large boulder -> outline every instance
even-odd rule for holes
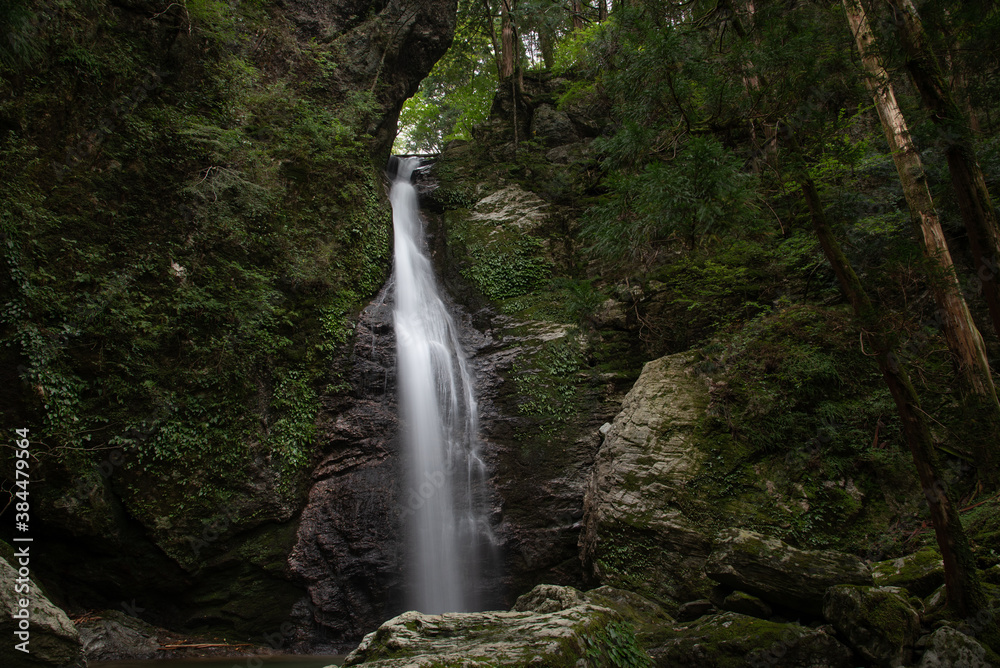
[[[161,657],[160,643],[156,635],[157,629],[135,618],[116,611],[103,611],[99,617],[81,622],[78,629],[87,661],[146,660]]]
[[[579,141],[579,136],[567,112],[559,111],[550,105],[544,104],[535,109],[531,124],[532,137],[548,146],[555,146],[569,144]]]
[[[85,662],[80,637],[73,623],[63,610],[53,605],[26,573],[27,567],[20,572],[4,559],[0,558],[0,634],[5,640],[0,646],[0,665],[25,668],[40,667],[68,667],[84,666]]]
[[[685,497],[685,483],[699,472],[702,456],[693,444],[695,427],[709,401],[705,383],[692,373],[688,354],[675,354],[647,363],[609,428],[597,456],[584,503],[584,532],[581,538],[582,557],[589,576],[602,583],[633,590],[669,605],[707,596],[712,584],[704,576],[703,565],[711,550],[711,542],[700,526],[686,517],[679,502],[697,503]]]
[[[668,638],[648,651],[658,666],[674,668],[733,668],[777,666],[784,668],[850,668],[854,666],[851,651],[837,640],[827,628],[812,629],[795,623],[778,623],[730,612],[705,616],[690,625],[676,627],[667,631]]]
[[[615,610],[587,603],[546,612],[528,611],[428,614],[410,611],[386,622],[376,631],[367,635],[361,643],[346,659],[344,665],[389,666],[497,666],[573,665],[581,668],[626,665],[645,665],[649,659],[638,647],[631,627]],[[557,608],[580,592],[539,592],[532,600],[544,609]]]
[[[871,567],[874,580],[877,585],[886,586],[904,587],[913,595],[921,597],[927,596],[944,583],[944,569],[942,557],[936,549],[927,546],[915,553],[894,559],[873,563]]]
[[[818,616],[823,612],[823,597],[829,587],[840,584],[873,585],[871,570],[862,560],[852,555],[828,550],[803,550],[792,547],[777,539],[741,529],[730,529],[721,533],[716,540],[715,546],[705,565],[705,571],[709,577],[718,582],[759,596],[773,603]]]
[[[839,585],[829,588],[823,600],[823,615],[859,654],[874,665],[892,668],[896,666],[909,664],[913,647],[920,634],[920,617],[910,604],[906,590],[894,587],[871,587],[848,585]]]
[[[950,668],[954,667],[969,668],[1000,668],[1000,663],[990,659],[988,651],[974,639],[948,626],[943,626],[928,637],[925,642],[925,651],[916,668]]]

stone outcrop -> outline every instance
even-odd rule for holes
[[[98,619],[80,623],[78,629],[87,661],[146,660],[161,657],[160,644],[156,635],[157,629],[134,618],[115,611],[103,611]]]
[[[794,623],[778,623],[730,612],[720,614],[702,617],[692,624],[674,627],[666,631],[667,638],[648,651],[658,666],[677,668],[723,668],[780,666],[784,668],[854,668],[851,650],[836,639],[829,627],[814,629]]]
[[[890,668],[909,664],[913,647],[920,633],[920,617],[910,604],[905,590],[894,587],[871,587],[847,585],[840,585],[829,588],[823,600],[823,615],[859,654],[874,665]]]
[[[20,583],[18,571],[6,559],[0,558],[0,634],[5,639],[0,648],[0,662],[5,666],[68,668],[83,667],[85,663],[80,637],[72,622],[64,611],[52,604],[34,582],[24,577]],[[26,591],[18,591],[19,585],[28,587]],[[25,652],[16,648],[21,642]]]
[[[457,0],[391,0],[380,2],[365,0],[342,0],[332,3],[309,0],[291,0],[289,4],[304,36],[320,39],[338,65],[331,78],[337,83],[334,94],[342,95],[347,91],[372,91],[378,107],[370,116],[368,131],[374,138],[373,152],[382,163],[387,159],[396,134],[399,114],[404,102],[415,93],[421,81],[452,43],[456,22]]]
[[[484,451],[496,489],[495,532],[506,563],[504,606],[540,582],[580,586],[584,580],[578,556],[578,542],[582,525],[584,493],[600,441],[598,429],[616,413],[639,367],[626,327],[592,334],[566,312],[564,296],[552,294],[551,279],[568,275],[580,265],[579,244],[568,231],[576,224],[566,207],[547,196],[545,179],[565,176],[553,167],[530,183],[511,177],[497,161],[504,152],[491,146],[485,159],[480,146],[458,142],[445,149],[429,174],[436,183],[424,202],[430,250],[442,283],[459,307],[463,339],[476,377]],[[533,103],[554,104],[554,93],[526,77],[526,86],[533,87]],[[502,142],[512,139],[501,132],[490,136]],[[610,364],[605,357],[613,345],[615,360]]]
[[[872,575],[867,565],[855,556],[828,550],[801,550],[788,545],[777,539],[741,529],[730,529],[717,536],[714,548],[705,565],[707,575],[718,582],[759,596],[772,603],[815,615],[823,613],[823,597],[829,587],[840,584],[873,585]]]
[[[662,602],[680,603],[707,595],[712,584],[705,578],[702,567],[711,550],[711,540],[680,508],[685,482],[699,471],[700,454],[693,444],[693,430],[709,401],[704,381],[690,372],[688,355],[676,354],[647,363],[607,433],[599,450],[585,498],[585,528],[580,542],[586,573],[598,582],[627,587]]]
[[[320,415],[320,438],[326,455],[313,474],[314,483],[299,524],[296,544],[288,560],[294,575],[307,586],[312,609],[309,622],[315,625],[313,642],[338,644],[358,637],[401,610],[403,572],[400,515],[404,501],[398,470],[395,344],[391,306],[387,287],[361,314],[355,328],[354,348],[349,360],[345,360],[343,371],[351,388],[348,393],[327,398]]]
[[[894,586],[906,588],[913,596],[926,597],[944,583],[944,565],[939,551],[933,548],[927,547],[915,553],[884,561],[873,563],[871,567],[875,584],[882,586]]]
[[[989,659],[987,650],[974,639],[948,626],[943,626],[923,640],[924,652],[916,668],[1000,668],[1000,663]]]
[[[33,566],[68,599],[91,608],[118,608],[124,600],[167,626],[254,635],[308,618],[305,589],[286,563],[311,482],[323,508],[305,516],[332,512],[342,523],[372,496],[370,474],[380,453],[336,448],[309,480],[311,414],[328,350],[336,345],[359,303],[375,291],[388,264],[388,215],[372,177],[389,153],[401,107],[453,40],[456,0],[291,0],[275,3],[215,3],[202,13],[181,3],[124,0],[69,9],[22,2],[25,17],[45,17],[38,43],[46,43],[67,21],[88,38],[88,59],[115,66],[114,82],[78,76],[62,43],[9,80],[21,105],[4,109],[0,125],[24,135],[25,145],[54,167],[36,180],[41,193],[59,184],[70,193],[113,190],[131,233],[103,213],[97,195],[58,227],[71,243],[96,243],[81,271],[112,261],[128,267],[141,252],[150,258],[148,290],[117,290],[116,303],[69,299],[59,316],[116,361],[113,372],[99,371],[88,353],[68,352],[62,364],[78,393],[94,385],[95,401],[73,399],[80,432],[50,448],[33,469],[36,528],[52,538]],[[347,569],[343,593],[315,593],[319,602],[337,600],[347,607],[384,606],[397,576],[380,579],[394,561],[362,546],[393,530],[377,509],[314,552],[362,551],[355,570]],[[206,199],[186,189],[193,167],[206,156],[203,141],[184,134],[195,117],[201,133],[228,127],[256,154],[213,185],[220,169],[211,167],[195,182],[215,193]],[[40,396],[4,358],[11,375],[13,416],[43,442],[50,442]],[[272,250],[230,253],[194,229],[216,230],[221,208],[235,229],[266,226],[257,242]],[[246,278],[232,281],[233,294],[268,294],[244,311],[209,285],[229,269]],[[130,310],[141,301],[176,338],[139,334]],[[169,295],[182,283],[219,308],[209,318],[201,305],[178,309]],[[298,124],[312,124],[333,141],[324,148],[310,140],[289,151]],[[249,187],[268,207],[230,207],[231,183]],[[185,136],[168,160],[146,129]],[[42,96],[25,74],[37,66],[54,74]],[[304,379],[293,411],[282,383]],[[316,244],[300,220],[314,221],[324,238]],[[363,627],[351,627],[357,637],[386,617],[380,612]],[[298,253],[294,236],[310,237],[311,248]],[[170,256],[181,245],[199,260]],[[287,263],[272,251],[278,246],[295,258]],[[202,454],[221,469],[212,471],[196,459]],[[31,111],[35,103],[51,110],[43,117]],[[332,392],[319,401],[334,404],[342,397]],[[319,185],[319,171],[337,187]],[[195,377],[215,386],[194,388]],[[266,177],[250,164],[268,165]],[[322,483],[343,474],[343,484]],[[95,280],[86,294],[100,293]],[[230,112],[243,120],[230,126]],[[37,118],[22,127],[19,118]]]
[[[450,613],[434,616],[411,611],[390,620],[368,635],[346,659],[344,665],[360,665],[381,667],[458,665],[467,666],[496,666],[572,665],[582,668],[620,666],[623,659],[634,661],[628,665],[641,665],[649,660],[638,647],[631,628],[616,611],[587,601],[586,595],[570,588],[543,586],[519,599],[515,611],[508,612]]]

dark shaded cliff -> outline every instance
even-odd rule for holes
[[[306,591],[286,565],[319,452],[317,418],[325,396],[338,394],[346,378],[330,371],[347,352],[356,312],[382,286],[390,267],[389,216],[379,175],[393,138],[400,105],[452,42],[455,0],[368,2],[193,0],[184,3],[120,0],[114,2],[19,0],[0,11],[0,156],[0,232],[5,265],[0,281],[4,309],[0,409],[5,424],[32,430],[32,534],[46,546],[32,566],[58,602],[70,609],[116,607],[166,625],[248,636],[276,631],[291,619],[304,629],[311,614]]]

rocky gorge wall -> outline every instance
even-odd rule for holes
[[[158,3],[145,0],[67,3],[25,0],[0,11],[0,147],[4,155],[0,205],[5,270],[0,278],[3,301],[20,316],[2,324],[3,423],[30,427],[33,459],[33,535],[40,545],[33,572],[56,602],[72,611],[111,607],[166,626],[251,639],[292,626],[309,629],[315,624],[305,582],[288,561],[313,479],[335,469],[366,487],[339,450],[346,435],[319,438],[346,379],[333,369],[348,355],[355,316],[388,276],[390,220],[380,178],[401,106],[453,40],[455,0],[227,2]],[[4,471],[13,471],[12,453],[3,452]],[[305,640],[306,631],[281,643]],[[342,489],[343,504],[357,503]]]

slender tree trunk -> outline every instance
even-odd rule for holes
[[[598,19],[601,23],[608,19],[609,12],[608,7],[608,0],[599,0],[598,11]]]
[[[965,386],[965,394],[979,398],[975,403],[984,425],[983,433],[1000,434],[1000,407],[991,374],[985,345],[966,304],[929,189],[919,153],[913,142],[905,119],[898,104],[887,72],[881,64],[866,15],[858,0],[842,0],[867,75],[866,82],[875,103],[896,167],[918,240],[930,273],[931,284],[945,337]],[[996,464],[993,445],[985,438],[975,440],[975,453],[981,476],[991,483],[995,481]]]
[[[583,14],[583,5],[582,0],[570,0],[570,7],[572,22],[574,30],[579,30],[584,27]]]
[[[554,56],[555,36],[552,31],[548,26],[543,24],[537,28],[539,37],[539,47],[541,52],[543,63],[546,69],[551,69],[554,65]]]
[[[944,148],[959,209],[968,233],[977,273],[983,284],[983,291],[996,333],[1000,337],[1000,288],[995,264],[1000,258],[1000,225],[976,154],[968,121],[956,102],[927,39],[920,19],[912,0],[886,0],[895,13],[897,29],[906,52],[906,67],[939,132]]]
[[[517,55],[517,50],[515,44],[515,31],[512,19],[511,14],[513,8],[510,0],[501,0],[501,39],[500,80],[505,81],[514,75]]]
[[[494,56],[494,60],[497,71],[498,78],[502,78],[502,48],[496,32],[493,10],[490,4],[490,0],[482,0],[485,11]]]
[[[814,183],[802,169],[796,177],[808,206],[813,226],[825,254],[862,327],[867,331],[877,363],[896,405],[905,438],[917,471],[921,487],[928,503],[937,541],[943,559],[948,604],[960,615],[968,617],[986,608],[987,602],[975,568],[975,562],[956,509],[950,498],[941,473],[925,413],[921,408],[919,399],[904,367],[891,351],[890,339],[856,273],[841,249],[827,220]]]

